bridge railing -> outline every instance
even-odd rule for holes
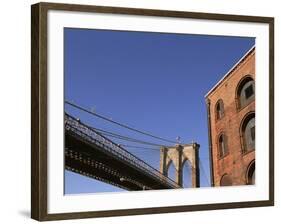
[[[99,146],[104,150],[118,157],[119,159],[124,160],[129,163],[133,166],[137,168],[142,170],[142,171],[151,175],[155,178],[164,183],[165,183],[174,188],[181,188],[178,184],[169,178],[165,176],[156,169],[152,167],[142,160],[132,154],[119,145],[107,138],[100,133],[96,131],[91,127],[81,122],[70,115],[65,114],[65,129],[71,131],[80,136],[84,139]]]

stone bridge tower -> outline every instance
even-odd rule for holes
[[[163,175],[168,176],[168,172],[170,164],[173,163],[176,169],[176,177],[175,182],[179,184],[181,186],[183,186],[183,167],[185,162],[189,162],[191,169],[192,183],[192,187],[200,187],[200,181],[199,158],[199,149],[200,145],[196,143],[191,143],[193,144],[182,144],[184,145],[179,144],[172,146],[162,147],[160,151],[160,171]]]

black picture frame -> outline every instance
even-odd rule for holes
[[[32,134],[31,157],[31,217],[39,221],[71,219],[132,215],[179,212],[233,208],[268,206],[274,206],[274,18],[268,17],[232,15],[175,11],[129,8],[66,4],[48,3],[39,3],[31,6],[31,37],[32,41],[31,48],[31,57],[32,61],[31,68],[31,118]],[[269,138],[270,142],[269,147],[269,200],[259,201],[193,205],[179,206],[144,208],[120,210],[98,211],[52,214],[48,214],[47,170],[47,156],[48,152],[47,143],[47,128],[48,124],[47,113],[48,109],[47,90],[47,67],[48,63],[47,56],[48,41],[47,28],[48,23],[47,14],[49,10],[60,10],[77,12],[121,14],[148,16],[154,16],[170,18],[188,18],[223,21],[235,21],[244,22],[263,23],[269,25],[269,91],[269,112],[270,116],[269,123]]]

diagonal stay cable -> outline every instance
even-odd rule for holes
[[[116,139],[132,142],[142,144],[161,147],[163,146],[161,145],[156,144],[143,141],[127,137],[123,136],[125,137],[119,135],[118,137],[118,135],[110,134],[99,131],[96,131],[103,135],[111,137]]]
[[[106,136],[108,136],[118,139],[126,141],[133,142],[141,144],[150,145],[152,146],[163,147],[163,145],[158,144],[145,141],[141,140],[126,136],[122,135],[112,132],[104,130],[99,128],[95,128],[88,125],[86,125],[88,128],[93,130],[94,131]]]
[[[154,146],[163,147],[163,145],[158,144],[145,141],[141,140],[126,136],[122,135],[112,132],[108,131],[98,128],[90,127],[94,130],[103,134],[104,135],[110,136],[113,137],[119,138],[123,140],[131,141],[136,142],[142,144],[152,145]]]
[[[144,147],[133,145],[119,144],[123,147],[125,147],[139,149],[143,149],[152,150],[159,151],[159,149],[157,148],[148,147]]]
[[[99,118],[115,124],[122,127],[130,130],[156,139],[176,144],[178,142],[173,141],[160,137],[156,136],[144,131],[138,130],[134,128],[124,124],[118,122],[104,116],[91,111],[76,104],[70,102],[66,100],[65,103],[75,108],[85,112],[89,114],[93,115]]]
[[[211,185],[210,180],[209,180],[208,176],[207,176],[203,165],[200,159],[199,160],[199,165],[201,170],[202,168],[202,172],[205,179],[208,183],[211,187]]]

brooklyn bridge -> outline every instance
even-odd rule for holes
[[[199,146],[197,143],[187,144],[175,144],[172,146],[163,146],[159,148],[160,152],[160,170],[156,169],[124,148],[124,146],[115,142],[107,136],[111,136],[111,132],[105,132],[87,124],[65,112],[65,169],[69,171],[101,181],[126,190],[134,191],[141,190],[164,189],[177,189],[183,187],[183,164],[188,161],[191,165],[191,187],[200,187],[199,158],[198,152]],[[176,170],[175,181],[168,177],[168,170],[171,163],[175,164]],[[84,112],[93,113],[74,104],[67,102],[71,106],[84,110]]]

